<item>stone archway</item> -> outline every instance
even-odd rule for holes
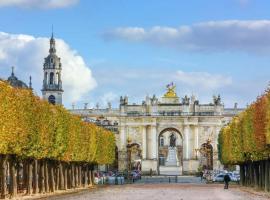
[[[158,173],[162,175],[181,175],[182,173],[183,159],[183,139],[182,135],[179,130],[178,130],[174,128],[166,128],[161,131],[158,136]]]
[[[127,146],[127,157],[128,171],[135,170],[140,170],[141,172],[141,158],[142,160],[141,152],[142,152],[140,144],[136,143],[129,143]]]
[[[201,166],[204,168],[202,169],[213,170],[213,147],[210,143],[210,141],[205,142],[207,143],[202,144],[200,149],[201,157]]]

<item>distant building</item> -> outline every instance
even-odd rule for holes
[[[14,67],[12,67],[12,72],[10,76],[8,77],[7,82],[12,86],[18,88],[28,88],[32,89],[31,76],[30,77],[29,87],[27,84],[20,80],[16,77],[14,71]]]
[[[86,107],[83,109],[77,109],[73,108],[70,112],[79,116],[86,121],[91,121],[109,128],[116,133],[116,143],[118,154],[118,166],[121,171],[129,169],[129,159],[133,168],[140,168],[143,172],[147,173],[151,170],[157,174],[167,174],[171,175],[190,174],[195,173],[199,167],[207,169],[218,169],[222,168],[218,158],[217,140],[220,129],[232,119],[231,118],[243,110],[236,107],[232,108],[224,108],[220,96],[213,96],[213,103],[205,104],[200,104],[198,100],[193,95],[190,97],[179,98],[176,93],[174,84],[167,85],[167,92],[159,100],[155,95],[152,97],[146,96],[146,99],[140,105],[136,104],[129,104],[128,97],[120,97],[120,107],[113,110],[110,106],[105,109],[96,108],[90,109]]]
[[[43,68],[44,75],[42,92],[43,98],[44,99],[53,104],[62,104],[62,94],[63,96],[62,81],[61,77],[62,65],[60,59],[61,58],[56,55],[56,46],[54,37],[52,32],[52,35],[50,41],[50,45],[49,54],[45,59],[44,63]]]

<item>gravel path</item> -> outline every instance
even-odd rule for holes
[[[223,185],[207,184],[203,185],[195,184],[133,184],[135,185],[112,186],[103,187],[101,188],[88,191],[84,191],[76,194],[70,195],[62,195],[62,196],[47,198],[53,200],[70,200],[74,199],[79,200],[83,200],[87,199],[92,200],[163,200],[161,199],[168,200],[261,200],[270,199],[262,195],[258,195],[243,191],[238,186],[234,186],[227,190],[223,190]]]

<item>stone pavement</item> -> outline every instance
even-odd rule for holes
[[[222,184],[196,184],[192,183],[184,184],[167,183],[153,184],[136,184],[107,186],[96,189],[85,191],[80,192],[75,194],[63,195],[56,197],[45,198],[51,200],[74,200],[72,199],[81,200],[89,199],[94,200],[163,200],[161,199],[170,200],[264,200],[269,199],[269,197],[245,191],[237,186],[235,185],[229,188],[229,190],[224,190]]]

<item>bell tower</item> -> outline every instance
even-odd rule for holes
[[[50,44],[49,55],[43,60],[45,60],[43,66],[44,75],[42,92],[43,98],[44,99],[53,104],[62,104],[62,94],[63,94],[61,74],[62,69],[62,65],[60,59],[56,54],[56,49],[54,36],[52,31],[52,35],[50,40]]]

